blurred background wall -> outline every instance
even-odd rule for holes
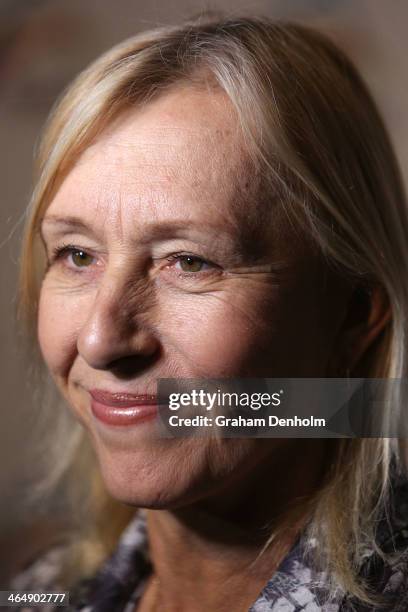
[[[0,584],[19,549],[27,551],[41,542],[47,530],[47,524],[33,534],[27,526],[22,529],[22,512],[21,501],[25,475],[36,467],[27,457],[31,432],[38,408],[28,381],[28,367],[17,339],[18,330],[15,321],[16,286],[22,218],[30,193],[33,153],[43,123],[54,101],[68,82],[95,57],[115,43],[141,30],[168,23],[172,23],[198,13],[203,9],[222,9],[232,16],[245,12],[293,19],[316,25],[331,34],[354,60],[368,83],[387,123],[397,150],[404,177],[408,178],[408,62],[404,58],[408,57],[408,2],[401,0],[267,0],[260,1],[224,0],[209,3],[198,0],[19,0],[0,0],[0,174],[1,196],[0,217],[1,291],[0,296],[1,406],[2,414],[0,436],[0,548],[8,552],[0,563]]]

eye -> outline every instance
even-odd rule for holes
[[[179,256],[177,262],[183,272],[189,272],[194,273],[202,271],[208,264],[203,260],[194,256],[187,255],[183,256]]]
[[[53,251],[53,255],[49,263],[51,266],[54,262],[63,261],[68,268],[83,268],[91,266],[95,262],[95,257],[90,254],[86,251],[72,245],[57,246]]]
[[[70,254],[73,264],[77,267],[86,267],[92,264],[94,259],[93,257],[86,252],[82,250],[72,250]]]
[[[200,273],[210,274],[221,270],[220,266],[208,260],[206,260],[196,255],[185,253],[175,253],[167,257],[170,267],[179,272],[180,276],[198,275]]]
[[[211,276],[222,273],[222,269],[219,265],[214,263],[195,254],[179,252],[180,253],[174,253],[166,257],[168,263],[165,266],[164,270],[173,275],[175,279],[181,279],[199,281]]]

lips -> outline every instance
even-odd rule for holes
[[[91,401],[91,409],[95,418],[108,425],[117,426],[135,425],[156,418],[158,413],[158,400],[157,395],[149,394],[133,394],[117,392],[112,393],[108,391],[95,389],[90,391]]]
[[[90,394],[94,400],[102,404],[109,406],[128,407],[142,405],[157,405],[157,395],[151,394],[142,394],[116,393],[100,390],[91,390]]]

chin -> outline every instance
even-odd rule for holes
[[[119,501],[137,507],[152,509],[174,509],[188,504],[200,497],[202,493],[206,488],[206,472],[208,474],[205,464],[197,459],[203,453],[196,453],[193,462],[188,459],[186,450],[182,450],[179,446],[172,452],[162,452],[152,449],[149,453],[140,451],[117,453],[97,450],[98,457],[103,480],[110,495]]]
[[[135,484],[123,483],[119,482],[115,479],[107,478],[103,475],[105,484],[108,492],[113,498],[125,504],[135,507],[156,510],[169,510],[184,504],[183,501],[169,491],[163,488],[151,486],[143,486],[139,482],[135,490]]]
[[[102,470],[102,474],[107,490],[112,497],[121,502],[136,507],[157,510],[171,510],[188,505],[200,497],[197,492],[192,490],[187,486],[180,486],[181,482],[173,485],[161,478],[154,481],[145,481],[141,478],[136,480],[129,480],[129,478],[118,478],[116,474],[114,475]]]

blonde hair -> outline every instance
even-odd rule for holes
[[[20,311],[30,329],[34,329],[43,264],[37,229],[45,210],[73,163],[94,138],[126,108],[140,106],[179,83],[217,88],[225,92],[235,108],[249,150],[262,170],[265,193],[278,194],[289,220],[302,226],[317,244],[327,261],[361,283],[381,285],[388,297],[392,317],[374,349],[365,377],[402,378],[407,374],[406,346],[408,301],[408,225],[404,193],[396,159],[380,117],[364,83],[347,57],[322,34],[303,26],[257,18],[228,19],[209,17],[177,26],[157,29],[128,39],[101,56],[71,84],[51,114],[39,148],[37,181],[29,209],[22,253]],[[309,531],[319,537],[317,561],[325,564],[334,580],[347,592],[369,602],[370,596],[357,577],[366,549],[375,546],[375,523],[386,505],[390,464],[393,457],[400,466],[406,450],[404,441],[377,439],[336,440],[334,458],[325,483],[313,506]],[[72,484],[79,468],[83,484],[86,472],[94,485],[76,529],[81,531],[75,564],[67,582],[90,572],[110,550],[134,510],[110,499],[104,490],[96,463],[82,430],[70,422],[71,440],[67,453],[60,457],[47,482],[53,486],[65,475]]]

